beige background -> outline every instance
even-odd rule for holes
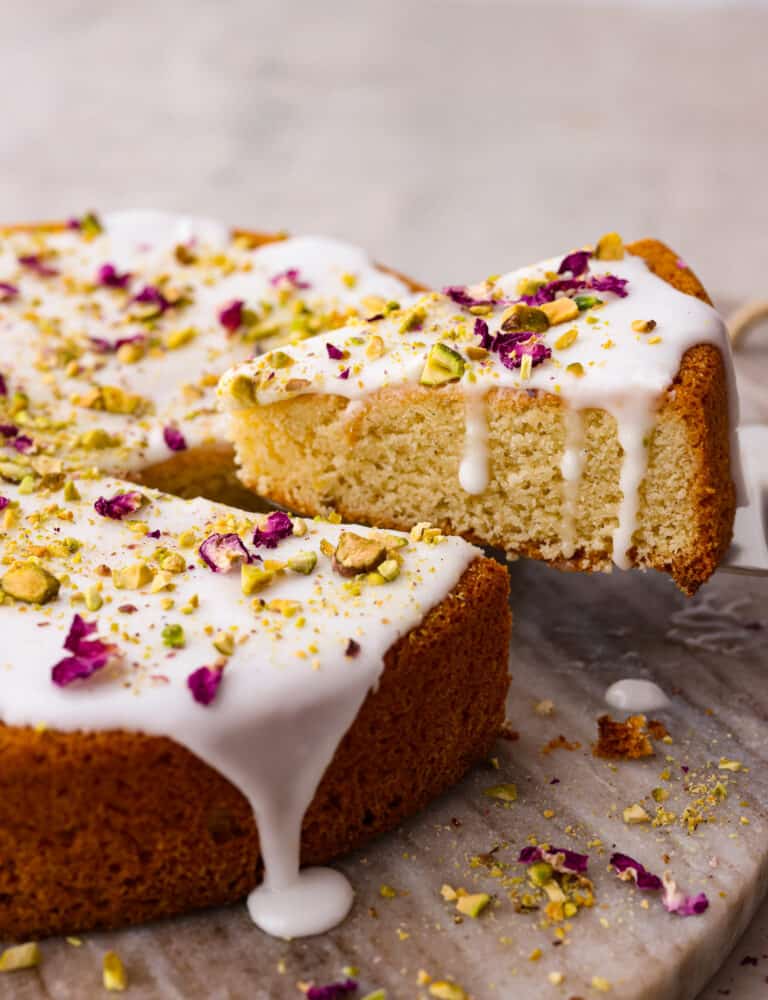
[[[655,235],[674,245],[696,269],[717,300],[728,307],[756,294],[768,297],[768,10],[766,3],[505,3],[500,0],[374,0],[317,0],[133,3],[3,0],[0,21],[0,83],[4,97],[0,122],[0,217],[11,220],[57,217],[91,207],[162,207],[212,215],[257,227],[334,233],[366,244],[378,258],[431,283],[471,280],[592,239],[608,228],[629,237]],[[766,951],[768,909],[705,1000],[727,989],[740,1000],[764,995],[764,970],[739,967],[740,956]],[[768,375],[765,338],[754,334],[741,367],[748,416],[768,415],[763,385]]]

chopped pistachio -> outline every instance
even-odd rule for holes
[[[545,310],[520,303],[515,303],[504,311],[501,316],[501,327],[505,332],[524,331],[544,332],[550,327],[550,321]]]
[[[449,981],[439,980],[441,981],[434,981],[429,985],[428,989],[429,995],[438,999],[436,1000],[468,1000],[468,996],[464,989],[457,984]]]
[[[552,326],[561,324],[565,322],[569,322],[577,317],[579,313],[578,305],[570,298],[565,297],[556,299],[541,306],[541,310],[545,313],[549,321]]]
[[[35,491],[36,483],[35,477],[31,475],[25,475],[19,484],[18,489],[20,494],[25,495],[30,495]]]
[[[229,393],[231,397],[240,403],[245,405],[249,405],[253,403],[255,399],[255,395],[254,391],[255,387],[253,379],[250,376],[239,374],[232,378],[229,384]]]
[[[624,258],[624,249],[623,242],[619,234],[615,232],[611,232],[604,235],[598,240],[594,255],[596,259],[603,260],[620,260]]]
[[[154,572],[148,564],[142,561],[139,561],[127,566],[112,570],[112,579],[116,588],[120,589],[137,590],[151,582],[154,576]]]
[[[576,327],[572,327],[559,336],[554,343],[555,348],[559,350],[563,350],[568,348],[574,344],[578,336],[578,330]]]
[[[613,988],[609,980],[601,976],[593,976],[591,982],[592,987],[600,992],[607,993]]]
[[[171,331],[167,336],[165,342],[166,347],[171,350],[177,349],[191,342],[197,335],[197,330],[193,327],[187,327]]]
[[[370,992],[360,999],[362,1000],[387,1000],[387,991],[384,989],[377,989]]]
[[[30,942],[13,946],[6,949],[0,955],[0,972],[11,972],[38,966],[42,957],[37,942]]]
[[[178,538],[178,544],[183,548],[190,548],[194,546],[196,541],[196,536],[194,532],[190,530],[182,531]]]
[[[577,377],[584,377],[585,371],[582,363],[578,362],[574,362],[566,365],[566,371],[573,375]]]
[[[13,461],[2,461],[0,464],[0,478],[9,482],[16,483],[21,482],[24,477],[28,472],[28,467]]]
[[[120,387],[112,386],[101,386],[101,395],[104,408],[107,412],[126,415],[134,414],[141,408],[144,403],[142,397],[137,394],[127,392]]]
[[[459,353],[439,341],[431,347],[419,380],[422,385],[432,386],[439,385],[460,379],[465,371],[465,361]]]
[[[367,358],[374,359],[381,357],[385,351],[384,341],[379,335],[372,335],[368,341],[365,352]]]
[[[247,563],[243,562],[241,565],[241,588],[244,595],[248,596],[269,584],[275,576],[275,571],[267,569],[255,563]]]
[[[656,327],[656,321],[652,319],[644,320],[639,319],[632,321],[631,326],[632,330],[639,333],[651,333]]]
[[[164,645],[173,648],[183,648],[185,644],[185,639],[183,627],[179,624],[167,624],[162,630],[161,635]]]
[[[477,360],[477,361],[485,359],[489,354],[489,350],[477,345],[468,345],[465,349],[466,355],[472,360]]]
[[[173,574],[164,570],[155,573],[150,586],[150,593],[157,593],[166,589],[174,589],[173,580]]]
[[[387,559],[378,566],[377,571],[385,581],[390,582],[396,579],[400,573],[400,563],[395,559]]]
[[[622,814],[624,823],[630,825],[650,822],[650,816],[641,804],[636,803],[624,809]]]
[[[94,428],[80,435],[79,443],[82,447],[88,450],[101,450],[110,447],[116,446],[119,442],[119,438],[115,438],[102,428]]]
[[[724,770],[734,772],[738,772],[744,769],[744,765],[738,760],[733,760],[723,757],[719,759],[718,770]]]
[[[180,553],[171,552],[164,556],[160,563],[161,569],[168,572],[176,574],[182,572],[186,569],[186,561]]]
[[[483,792],[486,796],[508,802],[512,802],[517,801],[518,795],[517,786],[511,782],[506,784],[502,784],[488,788]]]
[[[136,363],[144,357],[145,353],[145,347],[142,342],[134,341],[129,343],[125,343],[120,346],[117,351],[117,358],[121,363],[130,364]]]
[[[574,300],[580,311],[585,311],[603,303],[596,295],[586,295],[578,295],[574,296]]]
[[[268,610],[282,614],[285,618],[292,618],[302,607],[301,602],[287,599],[274,599],[269,601],[267,606]]]
[[[303,550],[290,557],[287,561],[288,568],[294,572],[306,575],[310,574],[315,568],[317,561],[317,555],[314,551],[308,550]]]
[[[294,361],[293,357],[282,351],[277,350],[269,353],[265,358],[265,362],[275,369],[281,369],[293,365]]]
[[[100,584],[94,584],[87,587],[84,593],[84,598],[87,609],[92,612],[98,611],[103,606],[103,599],[100,592]]]
[[[475,893],[473,894],[467,894],[459,897],[456,903],[456,908],[460,913],[476,919],[489,903],[491,896],[485,893]]]
[[[367,538],[348,531],[342,531],[333,554],[333,569],[342,576],[353,576],[359,573],[373,572],[386,558],[387,554],[385,545],[377,538]]]
[[[544,861],[538,861],[528,867],[527,872],[527,876],[536,886],[541,887],[547,884],[552,880],[554,872],[552,865]]]
[[[105,988],[109,991],[114,991],[121,992],[125,990],[128,984],[126,971],[122,961],[118,955],[114,951],[109,951],[104,955],[103,964],[103,983]]]
[[[213,647],[224,656],[231,656],[234,651],[235,645],[235,639],[231,632],[219,631],[213,639]]]
[[[67,481],[64,487],[63,494],[65,501],[73,502],[81,499],[81,496],[74,482],[72,481]]]
[[[3,592],[17,600],[29,603],[44,604],[56,598],[60,588],[60,581],[44,568],[32,562],[14,564],[5,574],[0,582]]]

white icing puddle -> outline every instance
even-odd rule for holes
[[[461,487],[469,494],[480,495],[487,488],[489,477],[489,465],[488,432],[486,407],[482,392],[466,392],[465,397],[465,435],[463,452],[459,469],[459,479]]]
[[[323,933],[331,929],[341,922],[350,910],[354,897],[352,886],[344,875],[336,870],[322,867],[313,867],[302,870],[294,880],[281,889],[272,889],[267,881],[249,895],[247,902],[249,914],[256,925],[272,936],[286,938],[303,937]]]
[[[605,692],[605,700],[611,707],[623,711],[636,713],[663,710],[671,705],[670,700],[663,690],[655,683],[650,680],[626,678],[612,684]]]

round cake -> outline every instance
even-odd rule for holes
[[[314,238],[268,242],[195,220],[135,213],[73,220],[68,226],[5,229],[0,246],[0,391],[2,564],[0,578],[4,654],[0,659],[0,852],[0,934],[17,938],[133,923],[248,896],[252,916],[268,932],[293,936],[324,930],[343,917],[353,897],[345,878],[318,865],[393,826],[461,776],[490,747],[503,722],[508,679],[508,586],[506,572],[467,542],[423,525],[411,535],[239,509],[157,491],[149,482],[181,494],[228,495],[231,457],[212,396],[219,372],[268,344],[273,351],[410,295],[409,285],[346,245]]]

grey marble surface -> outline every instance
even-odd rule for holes
[[[657,235],[681,250],[722,304],[768,293],[768,109],[768,10],[764,3],[513,3],[502,0],[391,0],[270,3],[259,0],[98,3],[93,0],[3,0],[0,39],[0,81],[7,96],[0,133],[0,217],[10,220],[60,216],[89,207],[164,207],[209,214],[258,227],[334,233],[360,242],[392,264],[428,282],[442,283],[485,275],[593,238],[610,227],[630,236]],[[238,908],[125,934],[92,936],[81,949],[50,942],[41,972],[0,980],[0,996],[74,998],[97,994],[99,957],[109,942],[127,959],[136,997],[297,996],[296,979],[337,975],[344,960],[360,965],[367,986],[389,984],[391,997],[414,997],[417,967],[459,979],[479,997],[592,996],[581,983],[589,968],[624,977],[612,996],[687,996],[735,939],[765,864],[768,795],[764,788],[766,650],[754,636],[736,653],[694,651],[668,639],[669,617],[681,602],[663,580],[615,577],[584,581],[521,564],[512,569],[519,623],[511,716],[524,738],[502,749],[502,768],[525,789],[538,768],[541,719],[531,713],[531,692],[554,698],[569,733],[589,743],[602,687],[626,666],[643,670],[683,689],[673,727],[692,754],[715,752],[709,740],[740,740],[755,763],[748,786],[753,826],[733,829],[738,801],[730,798],[722,823],[704,829],[705,847],[722,832],[726,864],[710,878],[737,903],[718,901],[706,921],[657,922],[633,907],[610,937],[589,916],[572,935],[564,987],[542,986],[544,970],[523,961],[537,934],[502,907],[486,921],[454,927],[435,889],[493,834],[514,839],[533,831],[544,803],[534,779],[519,814],[480,807],[488,774],[477,772],[454,793],[392,837],[345,863],[361,889],[353,921],[319,942],[281,946],[256,937]],[[768,990],[768,907],[701,998],[755,1000]],[[577,812],[588,827],[615,830],[606,811],[617,794],[615,779],[585,753],[568,757],[583,794],[557,785],[556,813]],[[755,332],[739,366],[747,417],[768,419],[766,338]],[[717,606],[746,598],[739,615],[766,615],[767,585],[722,576],[707,588]],[[600,870],[600,887],[618,919],[627,900]],[[663,984],[654,976],[653,943],[662,941],[671,971]],[[377,899],[378,884],[386,880],[411,894],[391,901]],[[680,860],[694,872],[700,861],[680,843]],[[620,967],[633,939],[640,959]],[[375,926],[366,915],[368,904],[381,911]],[[629,632],[606,637],[609,625]]]

